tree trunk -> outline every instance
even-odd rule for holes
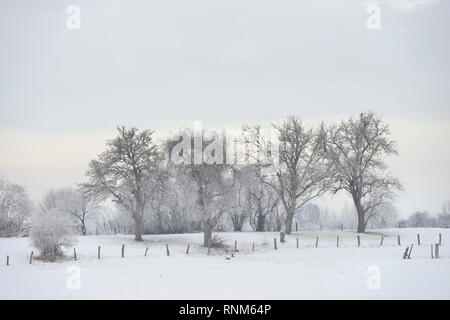
[[[82,222],[82,227],[81,225],[82,229],[82,235],[85,236],[86,236],[87,232],[86,227],[84,222]]]
[[[360,233],[364,233],[365,231],[365,229],[366,225],[365,227],[364,217],[364,213],[358,213],[358,221],[357,232]]]
[[[265,216],[260,213],[259,213],[257,217],[257,226],[256,231],[263,232],[265,229]]]
[[[263,214],[263,210],[261,200],[260,198],[257,198],[257,216],[256,231],[261,232],[263,232],[265,228],[265,215]]]
[[[293,208],[289,208],[288,212],[287,210],[287,215],[285,225],[285,233],[288,235],[292,234],[291,233],[293,221],[293,219],[295,211],[295,207]]]
[[[139,216],[134,219],[135,221],[135,236],[134,240],[137,241],[143,241],[142,235],[143,233],[143,221],[142,216]]]
[[[210,222],[205,220],[203,229],[204,233],[204,246],[207,247],[209,246],[212,238],[212,234],[213,228]]]
[[[365,233],[366,223],[364,216],[364,211],[361,202],[361,200],[357,195],[353,194],[352,196],[355,206],[357,213],[358,221],[357,228],[357,232],[360,233]]]

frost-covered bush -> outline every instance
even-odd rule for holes
[[[57,208],[53,208],[46,211],[39,211],[34,214],[32,218],[32,227],[30,233],[30,238],[33,246],[39,250],[41,259],[52,261],[56,260],[56,258],[64,255],[62,249],[64,247],[68,247],[72,246],[76,243],[75,230],[73,223],[69,215],[66,214]]]
[[[11,183],[1,178],[0,179],[0,237],[11,236],[15,236],[21,233],[21,231],[25,228],[24,223],[31,211],[32,205],[24,188],[16,184]]]

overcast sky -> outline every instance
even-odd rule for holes
[[[312,124],[325,120],[343,119],[369,109],[380,113],[391,126],[392,136],[398,143],[400,156],[389,160],[391,170],[404,182],[406,190],[397,200],[401,215],[424,209],[436,212],[445,200],[450,200],[450,1],[426,0],[361,1],[351,0],[159,0],[123,1],[101,0],[44,1],[0,0],[0,176],[24,185],[35,200],[51,187],[70,186],[82,181],[88,162],[103,150],[105,140],[114,136],[117,124],[156,129],[161,135],[182,124],[198,120],[209,126],[237,127],[246,122],[271,123],[291,114],[301,117]],[[366,27],[368,3],[377,3],[381,11],[381,30],[371,30]],[[81,10],[81,30],[69,30],[66,26],[68,5],[78,5]]]

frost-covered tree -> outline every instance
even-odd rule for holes
[[[167,169],[168,175],[167,182],[167,186],[164,193],[160,194],[160,197],[154,199],[150,205],[150,218],[151,224],[148,228],[149,232],[154,233],[183,233],[197,231],[201,230],[199,223],[200,218],[196,202],[196,197],[192,192],[196,187],[192,180],[175,167],[171,166],[169,162]]]
[[[399,216],[397,208],[393,204],[386,202],[374,208],[372,213],[371,222],[371,228],[383,228],[396,227],[398,224],[398,218]]]
[[[69,215],[73,219],[74,223],[80,231],[82,235],[86,235],[87,231],[86,225],[88,220],[95,210],[96,205],[90,201],[78,191],[71,188],[62,188],[60,189],[48,191],[39,204],[39,208],[42,210],[47,211],[51,209],[58,209],[59,211]]]
[[[226,163],[226,154],[224,146],[224,137],[216,132],[208,134],[204,131],[196,133],[186,129],[180,131],[181,136],[173,137],[167,141],[166,146],[172,165],[194,183],[193,194],[196,199],[196,203],[202,226],[204,235],[203,246],[209,246],[211,242],[213,230],[218,224],[227,208],[224,198],[233,188],[235,180],[234,171],[233,167]]]
[[[249,219],[252,213],[255,209],[252,197],[253,182],[250,168],[244,167],[240,168],[235,165],[235,174],[236,180],[231,192],[226,195],[226,201],[230,218],[234,231],[242,231],[245,220]]]
[[[359,117],[354,117],[342,122],[338,125],[322,126],[324,151],[327,158],[332,165],[332,171],[335,182],[333,191],[345,190],[351,196],[356,209],[358,222],[357,227],[357,232],[365,232],[368,221],[372,217],[377,207],[384,204],[395,196],[395,192],[404,189],[398,179],[386,172],[387,168],[385,157],[397,154],[397,147],[394,141],[389,138],[390,133],[388,125],[372,112],[361,113]]]
[[[438,215],[437,219],[437,223],[439,227],[450,228],[450,201],[446,201],[448,202],[445,202],[440,213]]]
[[[266,219],[266,230],[269,231],[277,231],[277,232],[281,231],[286,228],[285,227],[286,216],[286,212],[283,205],[281,201],[277,201],[274,206],[273,208],[267,216]]]
[[[25,190],[21,185],[13,184],[1,178],[0,179],[0,236],[12,236],[16,235],[22,231],[24,225],[24,221],[29,217],[32,209],[32,204]]]
[[[267,219],[273,212],[279,201],[279,198],[274,189],[263,182],[263,175],[262,171],[264,166],[260,163],[246,164],[244,167],[238,168],[241,178],[239,179],[246,191],[246,196],[244,205],[248,213],[249,223],[251,227],[254,231],[261,232],[267,230]]]
[[[275,191],[270,187],[266,185],[262,184],[258,184],[256,187],[250,190],[250,196],[252,200],[253,205],[253,209],[250,215],[250,224],[253,230],[260,232],[267,230],[267,221],[269,216],[273,214],[275,209],[279,204],[279,198]]]
[[[98,208],[96,204],[91,201],[85,196],[81,193],[75,190],[70,190],[70,197],[67,204],[68,204],[67,209],[83,235],[87,235],[87,223],[88,219],[92,217],[97,208]]]
[[[163,155],[153,141],[153,131],[149,130],[141,131],[135,128],[118,127],[118,137],[107,142],[107,148],[97,159],[90,162],[86,175],[89,180],[81,185],[81,190],[87,198],[99,201],[111,198],[130,214],[135,224],[135,241],[142,241],[143,230],[145,213],[152,196],[156,195],[158,190],[164,187],[165,172],[162,168]]]
[[[317,131],[304,125],[301,120],[290,115],[285,122],[280,125],[273,125],[278,132],[279,147],[277,153],[273,154],[266,150],[261,151],[260,148],[266,148],[271,147],[261,142],[258,127],[247,129],[248,137],[251,143],[257,146],[258,156],[265,155],[272,157],[279,156],[279,165],[268,167],[275,173],[276,177],[266,172],[263,178],[263,182],[273,188],[278,195],[285,211],[285,230],[286,234],[290,234],[292,229],[292,225],[295,212],[311,200],[317,197],[325,191],[328,184],[328,176],[326,162],[322,156],[321,140]]]
[[[33,214],[31,221],[32,225],[30,233],[30,238],[33,246],[39,250],[40,254],[43,259],[52,261],[63,254],[62,247],[70,247],[76,243],[76,238],[74,235],[74,229],[73,222],[70,216],[64,212],[60,211],[60,209],[55,208],[45,212],[40,211],[40,210]]]
[[[433,217],[426,211],[417,211],[411,215],[404,221],[401,222],[402,226],[407,227],[413,228],[424,227],[430,227],[433,225],[434,221]]]
[[[66,207],[67,203],[67,189],[62,189],[58,191],[50,191],[45,194],[38,205],[38,209],[32,214],[31,221],[30,238],[33,246],[39,250],[40,254],[43,259],[53,261],[58,257],[63,255],[63,247],[69,247],[76,243],[75,231],[76,225],[72,217]]]

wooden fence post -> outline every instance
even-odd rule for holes
[[[168,244],[166,244],[166,252],[167,256],[170,256],[170,253]]]
[[[277,250],[277,242],[275,237],[274,240],[274,249]]]
[[[431,244],[431,259],[433,259],[433,244]]]
[[[189,244],[187,245],[186,254],[189,254],[190,245]]]
[[[358,234],[357,237],[358,247],[360,247],[360,237]]]
[[[32,251],[30,256],[29,263],[30,264],[32,264],[33,258],[33,256],[34,252]]]
[[[255,251],[255,242],[253,242],[252,247],[252,251]]]
[[[383,245],[384,235],[382,235],[380,245],[381,247]]]
[[[9,266],[9,257],[7,254],[6,265]]]
[[[410,259],[411,253],[413,248],[413,244],[412,244],[409,251],[408,255],[408,259]]]
[[[338,248],[339,246],[339,236],[337,236],[337,242],[336,243]]]
[[[122,258],[124,258],[124,254],[125,246],[124,244],[122,245],[121,254]]]
[[[237,240],[235,240],[234,247],[234,252],[237,252]]]
[[[149,248],[147,246],[145,252],[144,256],[147,256],[147,253]]]
[[[434,254],[435,259],[438,259],[439,257],[439,244],[435,244],[435,256]]]
[[[316,236],[316,242],[315,246],[317,249],[318,246],[318,242],[319,238],[320,237]]]
[[[297,236],[296,241],[297,250],[299,247],[299,239]]]
[[[76,250],[74,247],[74,260],[77,261],[77,257]]]
[[[419,247],[420,245],[420,234],[417,234],[417,239]]]
[[[101,253],[101,246],[98,246],[98,259],[100,259]]]
[[[400,236],[399,234],[398,236],[398,245],[400,246],[401,245]]]
[[[403,259],[406,259],[408,254],[409,248],[410,247],[407,247],[403,255]]]
[[[439,233],[439,245],[442,245],[442,235],[443,234]]]
[[[282,230],[280,233],[280,243],[282,243],[286,242],[285,239],[285,234]]]

